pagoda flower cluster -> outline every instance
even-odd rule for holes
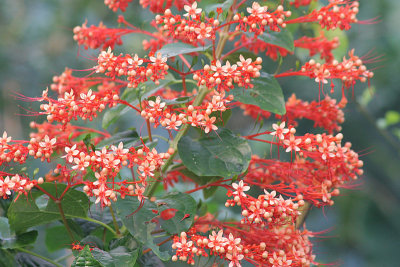
[[[42,110],[41,114],[47,115],[47,120],[51,123],[54,121],[59,122],[65,125],[72,120],[76,120],[80,118],[84,120],[92,120],[97,117],[98,113],[104,110],[107,106],[112,107],[116,105],[119,98],[119,93],[114,86],[106,87],[107,88],[102,87],[103,90],[94,92],[90,89],[85,93],[81,93],[78,95],[72,90],[64,93],[63,97],[59,97],[57,100],[53,99],[48,96],[48,89],[44,90],[39,102],[45,101],[49,104],[41,104],[40,109]]]
[[[126,86],[136,88],[139,84],[151,80],[156,84],[159,84],[159,80],[164,79],[169,68],[167,64],[166,65],[167,58],[158,53],[156,56],[152,56],[148,59],[140,58],[136,54],[132,57],[131,55],[123,55],[115,56],[111,50],[111,47],[106,51],[102,51],[98,57],[98,65],[94,67],[97,73],[103,73],[107,76],[113,79],[120,76],[127,76],[128,85]],[[146,63],[146,66],[143,64]]]
[[[266,132],[247,137],[248,139],[253,140],[264,141],[259,137],[265,134],[271,134],[277,142],[270,143],[283,148],[287,152],[298,155],[290,162],[284,162],[272,159],[261,159],[257,156],[253,156],[248,172],[244,179],[247,183],[259,186],[266,189],[275,190],[290,195],[294,193],[302,195],[305,200],[312,202],[315,206],[329,205],[333,205],[332,196],[339,196],[339,188],[346,187],[348,182],[354,180],[363,173],[362,167],[364,163],[359,158],[357,153],[351,150],[351,143],[347,142],[343,146],[341,142],[344,136],[340,133],[335,136],[323,134],[308,134],[298,137],[294,136],[295,130],[293,127],[285,128],[285,123],[281,123],[280,125],[274,124],[272,132]]]
[[[175,6],[178,10],[182,10],[182,9],[185,5],[189,5],[193,3],[195,1],[193,0],[161,0],[157,1],[145,0],[140,0],[139,2],[142,7],[145,8],[149,8],[150,11],[154,13],[160,13],[173,6]],[[128,4],[132,2],[134,0],[104,0],[105,5],[106,5],[112,10],[117,13],[118,9],[119,9],[124,12],[128,6]]]
[[[110,29],[105,26],[101,21],[98,26],[92,25],[89,27],[87,27],[87,21],[81,25],[83,26],[76,26],[73,30],[74,35],[73,38],[79,45],[83,45],[85,49],[96,49],[102,46],[102,49],[106,49],[110,46],[112,50],[115,45],[121,45],[122,43],[121,36],[133,31],[129,29]]]
[[[142,102],[143,109],[141,112],[141,116],[153,123],[154,123],[154,127],[162,126],[169,130],[178,130],[181,125],[186,124],[203,129],[205,133],[209,133],[211,131],[215,131],[219,128],[215,125],[217,118],[210,115],[214,112],[222,112],[226,110],[226,104],[232,100],[232,96],[225,97],[225,92],[219,93],[214,90],[211,101],[204,100],[202,105],[196,107],[190,104],[184,108],[179,107],[174,110],[173,105],[167,106],[165,102],[162,102],[159,96],[153,101],[151,100]]]
[[[320,27],[329,30],[334,30],[338,28],[342,30],[348,30],[351,28],[351,24],[358,22],[357,15],[359,11],[359,2],[351,0],[330,0],[330,2],[328,5],[324,6],[318,10],[314,10],[310,13],[301,17],[286,21],[287,24],[298,23],[314,22],[319,23]]]
[[[327,96],[320,101],[303,101],[297,98],[294,93],[288,99],[285,105],[286,109],[286,114],[282,116],[276,114],[275,117],[282,120],[295,127],[298,125],[298,120],[302,119],[306,119],[314,121],[314,129],[319,127],[324,129],[330,133],[341,130],[341,125],[344,121],[344,114],[342,110],[344,106],[337,103],[336,99],[333,99]],[[270,112],[263,110],[258,106],[246,104],[241,104],[240,108],[244,110],[244,115],[250,116],[254,119],[259,120],[270,118],[271,114]]]
[[[233,199],[228,199],[225,205],[229,207],[237,205],[241,207],[243,219],[239,222],[223,223],[210,216],[206,216],[196,219],[193,227],[187,232],[182,232],[179,236],[175,236],[172,246],[176,254],[172,257],[172,261],[180,260],[195,265],[194,256],[200,256],[205,257],[214,256],[229,262],[229,266],[241,266],[241,261],[246,261],[258,266],[310,266],[314,261],[315,257],[312,253],[312,245],[308,238],[314,235],[306,230],[301,231],[294,228],[294,222],[300,213],[299,208],[305,204],[301,195],[292,198],[285,199],[281,196],[277,196],[275,191],[269,192],[254,198],[246,193],[251,188],[242,181],[232,184],[234,192],[228,190],[228,196],[233,196]],[[200,233],[210,233],[208,236]]]
[[[49,162],[52,154],[57,146],[56,142],[57,142],[56,138],[50,139],[48,135],[46,135],[42,138],[38,139],[32,137],[30,141],[12,140],[12,136],[8,136],[7,132],[4,132],[0,140],[0,166],[14,162],[20,164],[24,164],[29,156],[30,156],[36,159],[40,159],[43,161],[47,160]]]
[[[177,40],[194,45],[204,44],[204,40],[215,40],[216,36],[216,30],[219,25],[219,20],[212,18],[201,18],[202,9],[197,7],[197,2],[193,2],[192,6],[185,6],[186,13],[183,16],[179,15],[173,15],[170,9],[166,9],[163,15],[156,15],[155,19],[155,23],[159,26],[163,36],[168,36],[170,40]]]
[[[164,160],[168,159],[173,152],[171,149],[166,153],[158,153],[154,147],[151,151],[146,145],[137,150],[133,147],[125,149],[122,142],[117,146],[112,145],[108,148],[104,147],[99,150],[88,152],[87,149],[78,149],[76,145],[69,147],[65,147],[65,154],[63,158],[72,165],[70,169],[86,173],[87,169],[91,169],[95,174],[96,181],[84,181],[84,191],[87,195],[96,197],[95,204],[99,203],[103,206],[109,206],[112,201],[116,201],[118,193],[123,197],[127,195],[137,196],[142,201],[144,191],[148,181],[147,180],[152,178],[157,170],[164,164]],[[129,182],[127,180],[117,183],[113,181],[116,176],[124,166],[129,168],[136,167],[138,176],[138,180]]]
[[[198,82],[198,86],[202,85],[208,88],[216,88],[219,92],[224,91],[228,91],[234,88],[234,84],[247,89],[248,87],[252,88],[251,80],[254,78],[260,77],[260,74],[262,59],[259,57],[253,62],[251,58],[245,59],[241,54],[237,63],[232,65],[227,61],[224,66],[219,60],[211,63],[211,65],[206,64],[203,69],[195,72],[193,79]]]
[[[236,31],[246,31],[255,33],[255,35],[259,35],[268,30],[278,32],[282,30],[280,29],[286,27],[285,19],[291,16],[291,11],[285,11],[282,5],[278,6],[274,12],[268,12],[268,6],[262,6],[257,2],[253,2],[252,7],[248,7],[247,12],[251,15],[245,16],[240,15],[242,14],[235,14],[233,21],[240,23],[236,27]]]
[[[20,195],[24,194],[27,197],[30,190],[38,184],[40,184],[44,182],[43,178],[39,178],[38,180],[30,180],[30,179],[26,177],[22,177],[18,174],[10,176],[2,176],[4,175],[1,171],[0,174],[0,199],[6,199],[11,197],[13,192],[17,194],[16,200]]]
[[[348,88],[354,86],[357,80],[364,82],[373,77],[373,72],[369,71],[358,56],[354,55],[354,50],[349,52],[349,58],[344,57],[341,62],[334,60],[330,63],[321,64],[312,59],[304,65],[301,69],[302,75],[304,75],[314,79],[318,83],[322,83],[327,84],[329,79],[341,79],[343,83],[344,87]]]

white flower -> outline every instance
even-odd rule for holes
[[[194,19],[199,13],[200,15],[202,10],[201,8],[197,8],[197,2],[193,2],[192,6],[186,5],[184,5],[184,10],[189,13],[185,13],[184,15],[185,17],[189,17],[189,16]]]

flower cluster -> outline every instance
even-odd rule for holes
[[[21,176],[17,174],[12,176],[8,176],[4,177],[0,172],[0,198],[6,199],[12,196],[12,192],[18,193],[18,197],[17,198],[22,194],[26,195],[27,197],[29,191],[38,184],[44,183],[43,182],[43,178],[39,178],[38,180],[30,180],[29,178],[25,177],[21,177]]]
[[[314,22],[318,22],[322,28],[326,28],[328,30],[334,30],[338,28],[342,30],[348,30],[351,28],[351,24],[359,22],[356,17],[359,11],[359,2],[351,0],[333,0],[327,5],[318,10],[314,10],[310,13],[304,16],[297,18],[291,20],[286,22],[288,24],[295,23]]]
[[[107,106],[112,107],[116,105],[119,98],[119,92],[115,90],[115,88],[111,83],[111,86],[107,88],[103,87],[101,91],[94,92],[90,90],[86,93],[80,93],[78,97],[72,89],[70,92],[65,92],[63,97],[60,97],[56,100],[48,97],[48,90],[43,91],[43,95],[40,101],[48,101],[48,104],[41,104],[40,108],[43,114],[47,114],[47,119],[50,123],[54,121],[60,122],[65,125],[72,120],[77,120],[78,118],[91,120],[97,116],[97,113],[103,111]]]
[[[173,4],[179,10],[183,10],[184,6],[193,4],[196,0],[160,0],[156,1],[146,0],[140,0],[140,4],[145,8],[149,7],[149,10],[154,13],[161,13],[165,11],[167,9],[171,8]]]
[[[33,138],[32,137],[30,141],[12,140],[12,136],[8,136],[6,132],[4,132],[2,137],[0,137],[0,166],[7,163],[16,162],[20,164],[24,164],[26,162],[28,155],[35,158],[39,158],[43,161],[50,161],[50,158],[57,146],[56,142],[56,138],[50,139],[48,135],[46,135],[40,139]]]
[[[122,56],[124,55],[115,56],[109,47],[108,51],[102,51],[98,57],[98,65],[94,67],[97,73],[102,73],[114,79],[120,76],[127,76],[128,83],[127,87],[137,87],[141,83],[151,80],[156,84],[159,84],[159,80],[164,79],[169,68],[166,62],[168,60],[159,53],[155,56],[150,56],[149,61],[148,59],[140,58],[136,55],[133,56],[129,55]],[[147,62],[146,66],[142,65]]]
[[[333,38],[332,40],[328,40],[324,35],[324,31],[321,31],[319,36],[315,37],[308,37],[306,36],[302,37],[294,42],[294,46],[296,47],[303,48],[309,50],[309,56],[312,57],[317,54],[320,54],[320,58],[325,60],[327,62],[331,62],[335,59],[332,53],[332,50],[336,49],[339,45],[339,41],[338,37]]]
[[[225,92],[219,93],[215,91],[211,94],[210,92],[211,101],[205,101],[202,105],[194,107],[191,101],[184,109],[181,107],[174,109],[172,105],[167,106],[165,102],[162,102],[159,96],[154,100],[143,101],[142,105],[143,109],[141,112],[141,116],[153,123],[154,123],[154,127],[161,125],[167,129],[172,130],[177,130],[183,124],[188,124],[194,127],[198,127],[204,129],[205,134],[216,130],[219,128],[215,125],[217,118],[210,115],[214,112],[224,112],[226,109],[226,104],[232,100],[232,96],[225,97]]]
[[[253,88],[251,81],[254,78],[260,77],[260,74],[262,59],[259,57],[253,62],[251,58],[246,59],[240,54],[240,60],[235,64],[231,65],[228,60],[223,66],[219,60],[218,60],[210,65],[206,64],[202,70],[197,70],[193,76],[193,80],[197,81],[199,86],[202,85],[208,88],[217,88],[218,92],[224,91],[228,91],[234,88],[234,84],[236,84],[240,87],[249,88],[247,87]]]
[[[279,5],[276,10],[272,12],[268,12],[268,6],[260,6],[260,4],[256,2],[253,2],[252,7],[248,7],[247,12],[251,15],[247,16],[243,16],[240,14],[236,14],[233,19],[240,24],[236,28],[237,32],[238,30],[245,31],[253,32],[257,35],[260,35],[268,29],[271,31],[275,31],[279,32],[281,29],[287,27],[285,22],[286,18],[291,16],[291,11],[284,11],[283,6]]]
[[[206,18],[202,19],[201,16],[202,9],[197,7],[197,2],[193,2],[192,6],[185,5],[185,10],[187,13],[182,16],[180,15],[173,15],[169,9],[165,10],[164,15],[157,15],[155,18],[155,23],[160,26],[164,36],[169,36],[169,38],[173,40],[177,40],[197,46],[201,44],[204,44],[204,40],[215,40],[216,36],[216,27],[218,27],[219,23],[218,19],[204,17]]]
[[[110,200],[116,201],[118,192],[123,197],[126,195],[131,195],[138,196],[139,200],[142,199],[145,188],[139,185],[147,186],[147,178],[152,178],[155,172],[164,164],[164,160],[169,159],[170,153],[158,153],[154,148],[151,150],[145,145],[141,148],[137,150],[133,147],[129,149],[124,149],[122,141],[118,146],[112,145],[108,150],[105,146],[100,150],[88,152],[88,150],[80,149],[75,145],[65,148],[66,155],[63,156],[67,162],[73,165],[70,169],[78,171],[85,172],[90,168],[95,174],[95,182],[89,181],[85,181],[84,192],[90,196],[96,196],[96,203],[100,203],[103,206],[108,206],[111,204]],[[114,179],[123,166],[132,167],[137,166],[137,171],[139,178],[137,181],[128,182],[125,180],[122,182],[114,182]]]
[[[115,12],[119,9],[122,9],[120,10],[125,11],[129,3],[133,1],[131,0],[104,0],[104,4],[106,5]]]
[[[301,231],[294,228],[294,222],[299,214],[299,207],[305,204],[300,195],[292,199],[285,199],[281,196],[277,197],[275,191],[269,192],[265,191],[265,195],[261,195],[256,199],[244,193],[249,190],[248,186],[242,182],[232,184],[234,192],[227,193],[235,198],[226,202],[227,207],[237,205],[241,206],[243,219],[238,223],[223,223],[208,215],[197,219],[193,227],[187,232],[182,232],[179,236],[175,236],[172,248],[176,250],[176,254],[172,257],[173,261],[179,260],[185,261],[189,264],[194,264],[194,256],[208,257],[212,255],[230,262],[229,266],[241,266],[241,261],[245,260],[255,265],[262,266],[308,266],[314,262],[315,257],[311,252],[311,244],[308,238],[314,235],[306,230]],[[208,236],[199,233],[210,232]],[[212,229],[222,229],[218,231]]]
[[[101,21],[98,26],[92,25],[89,27],[87,27],[87,21],[81,26],[76,26],[73,30],[74,35],[73,38],[79,45],[83,45],[85,49],[91,48],[92,49],[96,49],[102,46],[102,49],[106,49],[110,46],[112,50],[115,45],[121,45],[122,43],[121,36],[126,34],[132,32],[131,30],[127,29],[115,29],[107,28]]]

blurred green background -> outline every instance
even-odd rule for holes
[[[332,263],[344,266],[399,266],[397,257],[400,250],[400,145],[399,139],[400,83],[400,0],[365,0],[360,3],[359,19],[363,20],[378,17],[379,23],[369,25],[357,24],[348,33],[348,48],[355,48],[358,55],[364,55],[370,52],[382,56],[382,61],[372,64],[375,74],[372,83],[372,88],[367,89],[365,84],[356,86],[354,99],[349,99],[349,104],[345,110],[346,118],[343,128],[344,139],[353,143],[353,149],[360,152],[365,163],[365,173],[355,190],[343,190],[343,196],[335,198],[335,207],[323,209],[313,209],[307,221],[308,228],[316,232],[327,230],[323,235],[331,238],[315,239],[315,250],[319,261],[323,263]],[[44,89],[50,85],[52,76],[60,74],[66,66],[73,69],[85,69],[94,66],[95,62],[85,58],[97,55],[96,51],[79,50],[72,38],[73,26],[80,25],[87,19],[88,25],[97,24],[102,21],[109,26],[117,26],[116,22],[117,15],[104,6],[102,0],[0,0],[0,134],[5,130],[16,139],[27,138],[29,133],[28,124],[34,118],[20,114],[26,114],[25,108],[37,110],[37,105],[16,100],[13,94],[20,93],[31,97],[39,96]],[[280,80],[286,95],[296,92],[300,97],[309,100],[316,99],[319,90],[314,82],[305,80],[298,82],[294,79]],[[150,13],[143,10],[135,0],[126,13],[126,19],[136,25],[149,29]],[[117,50],[140,53],[142,36],[132,36],[124,39],[126,45]]]

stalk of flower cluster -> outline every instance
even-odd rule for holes
[[[149,197],[153,196],[154,193],[160,182],[159,177],[168,170],[169,166],[172,164],[173,160],[177,153],[177,146],[179,141],[187,132],[190,126],[189,124],[185,124],[180,130],[175,137],[171,145],[171,148],[174,149],[174,153],[170,156],[163,166],[159,175],[155,178],[156,180],[148,189],[146,196]],[[226,21],[226,25],[221,34],[217,46],[215,56],[216,59],[219,59],[221,56],[226,43],[229,38],[229,29],[230,25],[229,23],[233,17],[233,7],[235,7],[237,3],[237,0],[234,0],[232,5],[229,9]],[[193,107],[200,106],[206,96],[210,91],[206,86],[200,86],[200,90],[193,103]]]

